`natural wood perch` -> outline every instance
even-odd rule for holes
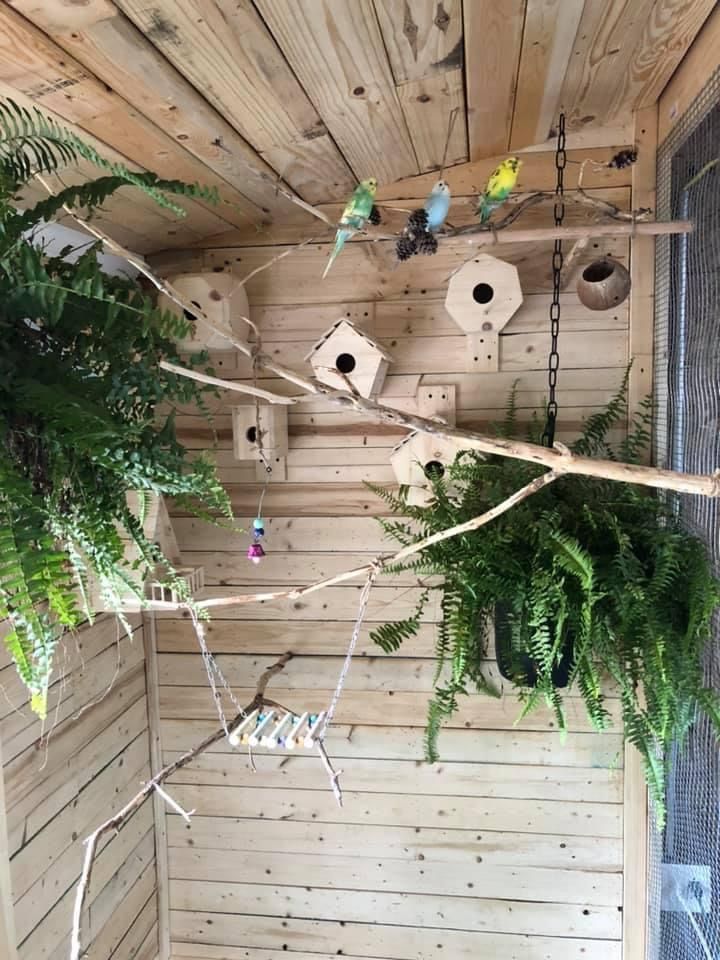
[[[621,482],[629,482],[686,493],[720,497],[720,470],[709,476],[681,473],[657,468],[565,454],[530,443],[487,436],[404,412],[343,391],[337,391],[277,362],[273,358],[231,335],[226,329],[218,327],[205,313],[192,304],[166,281],[157,277],[142,259],[116,242],[93,224],[89,224],[68,209],[68,213],[81,225],[104,243],[107,248],[127,260],[181,308],[201,317],[210,328],[223,336],[233,346],[263,369],[298,386],[309,396],[325,396],[328,402],[346,409],[350,408],[374,420],[443,437],[459,439],[466,446],[487,453],[535,462],[552,469]],[[656,226],[661,232],[690,231],[693,225],[687,220],[675,223],[616,223],[585,227],[547,228],[550,238],[557,235],[581,237],[589,231],[602,231],[598,235],[652,234]],[[536,240],[538,231],[525,230],[499,234],[501,238],[533,233]],[[235,382],[218,380],[216,385],[238,390]],[[288,398],[272,394],[273,402],[286,403]],[[491,243],[498,238],[488,235]],[[501,242],[513,242],[502,238]]]
[[[204,610],[284,599],[295,600],[322,589],[382,570],[426,549],[432,545],[479,528],[495,519],[525,499],[557,480],[564,472],[562,465],[536,478],[497,505],[482,514],[409,545],[394,554],[378,557],[366,564],[318,581],[301,588],[253,594],[242,594],[232,597],[216,598],[194,601],[194,607]],[[164,612],[179,612],[187,609],[187,603],[167,601],[148,601],[146,609]],[[564,447],[558,444],[560,459],[567,459],[569,455]]]
[[[82,950],[81,941],[81,929],[83,909],[87,897],[92,870],[98,844],[103,835],[111,831],[119,831],[153,793],[157,787],[207,749],[225,736],[225,730],[221,727],[174,761],[155,774],[127,804],[93,831],[84,841],[86,847],[82,871],[76,890],[71,939],[70,960],[80,960]],[[236,726],[248,713],[266,704],[265,691],[268,684],[274,675],[282,670],[292,657],[292,653],[288,652],[282,656],[262,674],[257,684],[255,695],[248,705],[231,722]]]

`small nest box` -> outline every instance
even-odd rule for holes
[[[458,270],[450,280],[446,297],[445,306],[452,319],[467,334],[467,371],[493,372],[499,370],[499,334],[521,305],[523,300],[517,269],[513,265],[486,254],[481,254]]]
[[[273,470],[268,477],[273,480],[286,480],[286,458],[288,451],[288,409],[286,405],[274,404],[260,404],[256,412],[255,406],[246,405],[233,407],[233,445],[235,460],[252,460],[256,462],[257,479],[266,479],[267,466]],[[260,457],[261,449],[267,463],[263,463]],[[258,427],[261,435],[258,444]]]
[[[238,279],[229,273],[204,272],[183,274],[169,278],[169,282],[187,301],[201,310],[220,328],[226,330],[231,337],[247,343],[248,325],[240,318],[249,316],[249,305],[244,287],[238,285]],[[178,341],[178,350],[189,353],[204,350],[227,350],[232,347],[229,341],[200,318],[196,318],[162,293],[157,303],[161,309],[184,315],[189,320],[193,321],[193,330],[188,338]]]
[[[381,392],[389,364],[394,360],[380,345],[361,331],[349,320],[341,319],[334,324],[313,347],[305,359],[310,361],[316,378],[326,384],[340,390],[347,390],[349,382],[361,396],[372,399]]]
[[[156,494],[146,494],[143,499],[138,493],[127,493],[128,509],[142,522],[145,537],[158,545],[173,568],[178,579],[184,581],[191,595],[204,586],[204,568],[182,566],[180,553],[172,524],[163,498]],[[144,586],[146,598],[177,601],[182,599],[176,591],[162,583],[168,571],[159,567],[154,570],[146,570]],[[89,610],[95,614],[108,610],[99,581],[91,572],[86,587],[86,599]],[[142,600],[128,588],[120,591],[124,611],[135,612],[142,610]],[[126,563],[131,566],[140,561],[140,549],[121,531]]]
[[[409,487],[407,502],[412,505],[423,506],[429,503],[432,498],[431,478],[443,476],[460,451],[468,448],[459,441],[435,436],[421,432],[412,432],[393,448],[389,458],[398,483]]]

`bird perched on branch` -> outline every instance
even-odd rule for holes
[[[372,212],[377,185],[377,180],[373,177],[360,182],[353,193],[344,210],[340,219],[340,227],[336,233],[335,245],[329,259],[323,274],[324,279],[336,258],[343,248],[346,241],[357,231],[364,227]]]
[[[399,260],[403,261],[418,253],[433,254],[437,252],[437,240],[434,234],[443,224],[449,211],[451,196],[449,187],[445,181],[440,180],[433,187],[425,203],[424,208],[412,211],[404,229],[396,244],[396,252]]]
[[[515,187],[517,182],[522,161],[517,157],[510,157],[500,163],[491,175],[483,192],[479,197],[477,210],[481,223],[487,222],[494,211],[503,204]]]
[[[437,231],[443,224],[449,211],[451,196],[450,188],[445,180],[439,180],[433,187],[425,203],[424,208],[427,214],[427,229],[432,232]]]

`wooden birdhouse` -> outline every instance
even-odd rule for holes
[[[313,347],[305,359],[310,361],[316,378],[325,384],[346,391],[349,383],[365,398],[374,398],[381,392],[388,367],[393,358],[385,349],[359,329],[350,321],[343,318],[336,322]]]
[[[471,371],[490,372],[499,370],[499,334],[521,305],[523,300],[517,269],[513,265],[486,254],[481,254],[460,268],[451,278],[446,297],[445,306],[452,319],[467,334],[466,370]]]
[[[243,342],[247,342],[249,329],[242,317],[249,317],[249,305],[244,287],[238,285],[238,278],[226,272],[183,273],[169,278],[169,282],[187,301],[201,310],[222,330],[226,330],[228,335]],[[203,350],[227,350],[232,348],[231,342],[200,318],[194,318],[188,310],[184,310],[164,293],[159,299],[158,306],[177,314],[184,313],[185,317],[193,322],[193,329],[190,336],[177,342],[181,352],[191,352]]]
[[[257,478],[265,480],[267,474],[267,466],[273,468],[268,478],[274,481],[286,479],[286,458],[288,451],[288,421],[287,406],[278,404],[260,404],[257,410],[253,404],[233,407],[233,443],[234,455],[237,460],[255,460]],[[267,463],[263,462],[260,456],[261,449]],[[260,432],[260,443],[258,443],[258,427]]]
[[[448,438],[437,437],[423,432],[412,432],[393,448],[389,458],[398,483],[409,487],[408,502],[412,505],[424,506],[432,499],[431,478],[443,476],[460,451],[468,448],[461,441]]]

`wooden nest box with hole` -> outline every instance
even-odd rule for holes
[[[408,504],[425,506],[432,497],[431,478],[444,475],[460,451],[469,448],[459,440],[445,438],[414,430],[393,448],[389,459],[399,484],[409,487]],[[455,425],[455,385],[431,385],[419,387],[417,395],[417,409],[420,416],[450,425]]]
[[[339,390],[348,390],[350,385],[363,397],[373,399],[381,392],[389,364],[394,360],[387,351],[344,317],[336,322],[313,347],[305,359],[311,362],[316,379]]]
[[[412,432],[393,448],[389,458],[398,483],[409,488],[407,502],[412,505],[423,506],[429,503],[432,498],[431,478],[443,476],[460,451],[469,448],[458,440],[435,436],[422,432]]]
[[[238,285],[238,279],[229,273],[211,272],[179,274],[169,279],[169,283],[191,304],[203,311],[220,330],[226,330],[229,336],[246,344],[248,337],[249,328],[242,318],[249,316],[249,305],[244,287]],[[157,305],[162,309],[181,315],[192,321],[192,330],[188,337],[178,341],[178,350],[188,353],[204,350],[229,350],[232,345],[229,339],[213,328],[200,318],[195,318],[166,295],[161,293]]]
[[[487,254],[480,254],[457,271],[450,280],[445,302],[446,309],[453,320],[467,335],[467,371],[493,372],[499,370],[499,334],[524,301],[516,267]]]
[[[288,409],[286,405],[274,404],[259,404],[256,411],[255,405],[247,405],[233,407],[233,447],[235,459],[256,462],[256,475],[258,480],[268,479],[275,481],[286,479],[286,458],[288,451]],[[266,462],[262,461],[260,454],[261,450]],[[267,474],[267,467],[271,467],[271,473]],[[261,435],[258,444],[258,427]]]

